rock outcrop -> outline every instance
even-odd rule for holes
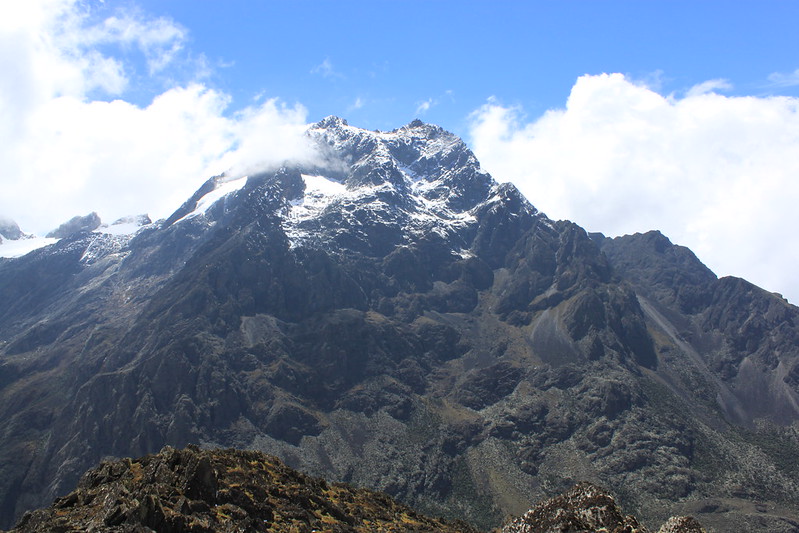
[[[84,216],[76,216],[61,225],[47,234],[46,236],[50,238],[65,238],[77,233],[84,232],[89,232],[99,228],[102,222],[96,211]]]
[[[12,532],[21,533],[83,532],[168,533],[256,532],[284,533],[337,532],[410,532],[477,533],[465,523],[450,522],[424,516],[382,494],[310,477],[289,468],[276,458],[261,453],[235,450],[206,450],[190,447],[183,450],[167,448],[156,454],[133,460],[127,459],[105,462],[85,474],[74,491],[56,500],[51,507],[25,514]]]
[[[591,483],[583,482],[562,494],[542,502],[519,518],[513,520],[502,528],[501,533],[551,533],[574,532],[637,533],[648,533],[648,529],[633,516],[624,514],[614,498],[607,490]],[[658,533],[705,533],[705,529],[692,517],[672,517],[659,529]]]
[[[672,517],[664,524],[661,527],[658,531],[658,533],[705,533],[705,530],[699,522],[695,518],[688,516],[684,516],[682,517]]]
[[[0,216],[0,244],[3,239],[13,240],[17,240],[23,237],[24,233],[20,229],[18,225],[14,220]]]

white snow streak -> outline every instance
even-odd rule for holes
[[[217,187],[212,191],[203,196],[197,203],[197,205],[193,211],[180,219],[178,222],[201,215],[205,214],[210,207],[223,198],[241,189],[246,184],[248,175],[243,177],[227,181],[217,183]]]

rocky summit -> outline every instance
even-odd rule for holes
[[[583,480],[609,487],[623,506],[651,530],[672,515],[695,515],[710,531],[798,531],[799,527],[799,308],[737,277],[717,278],[695,255],[656,231],[611,239],[541,213],[510,184],[497,184],[460,139],[436,126],[416,121],[391,132],[365,131],[333,116],[310,127],[306,136],[315,156],[304,163],[209,179],[171,216],[122,235],[88,229],[98,222],[60,233],[59,242],[16,259],[0,259],[0,526],[8,527],[23,513],[68,493],[85,470],[106,457],[142,456],[170,446],[233,447],[265,451],[308,473],[381,491],[430,514],[461,518],[486,530]]]
[[[340,532],[405,532],[478,533],[467,524],[440,520],[423,516],[381,494],[309,477],[289,468],[276,458],[258,452],[231,450],[202,451],[191,446],[183,451],[165,447],[160,453],[133,460],[129,459],[106,462],[88,472],[81,478],[77,489],[58,499],[49,508],[27,513],[12,531],[19,533],[48,533],[58,531],[193,533],[228,532],[262,532],[309,533],[313,531]]]

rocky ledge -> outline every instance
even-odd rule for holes
[[[80,532],[78,531],[140,533],[156,531],[160,533],[259,532],[309,533],[313,531],[338,532],[453,532],[476,533],[470,526],[423,516],[382,494],[306,476],[286,466],[274,457],[259,452],[234,450],[202,450],[191,446],[183,450],[166,447],[160,453],[133,460],[125,459],[103,463],[83,476],[76,490],[56,500],[49,508],[26,513],[13,531],[21,533]]]

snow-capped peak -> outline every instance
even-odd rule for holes
[[[59,239],[54,238],[31,236],[15,240],[3,240],[0,244],[0,257],[5,258],[15,258],[24,256],[33,251],[58,242]]]
[[[57,242],[57,238],[40,237],[22,232],[16,222],[8,218],[0,217],[0,258],[14,258],[23,256],[32,251]]]
[[[17,223],[12,219],[0,216],[0,243],[4,240],[17,240],[24,237],[25,235],[20,229]]]
[[[337,117],[328,117],[309,128],[308,134],[331,159],[343,163],[332,175],[323,168],[303,173],[304,195],[287,204],[283,226],[291,242],[296,245],[309,241],[320,242],[322,233],[329,236],[348,234],[357,239],[381,228],[393,228],[405,235],[402,239],[415,239],[431,232],[447,236],[475,222],[472,210],[487,198],[494,183],[490,176],[481,170],[475,157],[459,138],[437,126],[426,124],[418,120],[392,131],[370,131],[351,126],[344,120]]]
[[[333,249],[344,246],[374,250],[414,241],[433,233],[452,239],[453,243],[465,241],[456,236],[476,222],[476,211],[496,193],[497,185],[489,175],[481,169],[475,157],[461,139],[439,127],[417,120],[393,131],[370,131],[351,126],[344,119],[332,116],[308,127],[307,136],[317,145],[322,156],[314,166],[288,163],[276,172],[264,172],[248,177],[222,175],[211,178],[164,223],[165,227],[191,220],[200,220],[212,227],[227,214],[243,208],[244,217],[234,217],[239,221],[253,220],[261,217],[279,223],[292,247],[312,243]],[[460,254],[457,243],[452,250]]]
[[[347,161],[351,172],[347,182],[347,186],[357,186],[364,182],[373,184],[383,181],[391,181],[397,186],[410,185],[421,180],[432,182],[445,180],[448,188],[458,188],[457,174],[465,171],[471,174],[480,173],[484,182],[492,181],[488,175],[480,170],[479,163],[461,139],[437,126],[416,120],[407,125],[389,132],[365,130],[348,125],[346,121],[337,117],[328,117],[309,128],[308,135],[319,143],[323,149]],[[429,191],[437,198],[441,197],[440,191],[433,193],[436,187],[422,186],[420,191]]]

